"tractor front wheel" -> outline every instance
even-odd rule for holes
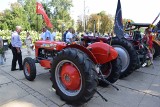
[[[58,53],[58,55],[53,59],[51,71],[51,79],[53,83],[53,88],[55,88],[56,92],[60,97],[63,100],[70,104],[76,105],[80,105],[86,102],[92,98],[95,92],[97,86],[97,82],[98,78],[97,73],[95,68],[95,64],[88,58],[86,54],[79,50],[74,48],[66,48]]]
[[[35,62],[32,58],[28,57],[27,56],[24,60],[23,65],[23,69],[25,77],[27,80],[32,81],[35,79],[36,75],[36,69]]]

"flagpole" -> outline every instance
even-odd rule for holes
[[[39,24],[38,18],[38,14],[37,17],[37,36],[39,40],[38,29],[38,22]]]
[[[157,17],[156,17],[152,23],[152,26],[154,24],[160,15],[160,11]]]
[[[38,17],[38,13],[37,16],[37,37],[39,41],[38,29],[38,22],[39,24]],[[36,0],[36,14],[37,12],[37,4],[39,1],[40,0]]]

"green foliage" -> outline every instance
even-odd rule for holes
[[[97,31],[103,34],[105,33],[112,32],[113,26],[113,19],[111,15],[107,15],[103,10],[102,12],[95,14],[91,14],[90,16],[86,16],[85,19],[89,19],[86,21],[85,29],[86,27],[86,31],[90,31],[94,32],[94,23],[95,25],[95,31]],[[79,18],[77,22],[77,31],[82,32],[83,30],[84,25],[82,23],[84,22]]]
[[[8,9],[4,11],[4,12],[0,14],[1,16],[0,15],[2,22],[0,24],[1,24],[0,27],[0,29],[4,29],[2,30],[8,29],[13,30],[16,28],[14,27],[18,25],[22,26],[24,30],[29,29],[30,27],[28,22],[27,19],[24,8],[18,3],[15,3],[11,4],[11,10],[8,10]]]
[[[49,10],[52,10],[52,15],[51,19],[55,29],[58,29],[56,30],[60,31],[62,30],[62,26],[64,23],[65,27],[66,28],[72,27],[74,23],[73,22],[73,21],[70,16],[70,9],[72,6],[72,0],[52,0],[49,4],[51,9]]]
[[[3,39],[7,39],[10,43],[11,40],[11,37],[12,31],[8,30],[0,30],[0,34]],[[38,33],[35,31],[29,31],[32,37],[34,43],[35,41],[41,39],[39,37],[39,33]],[[24,42],[24,41],[26,37],[26,31],[23,31],[20,33],[20,37],[23,42]]]
[[[0,35],[3,39],[7,39],[9,43],[11,41],[11,37],[12,31],[10,30],[0,30]],[[30,34],[32,38],[33,43],[35,43],[35,41],[40,40],[40,34],[35,31],[31,30],[33,31],[29,31],[27,32],[30,32]],[[27,31],[26,31],[22,31],[20,34],[20,37],[24,45],[25,38],[26,40],[26,35]],[[61,32],[57,32],[56,39],[57,40],[61,40],[62,36],[61,37]]]
[[[25,12],[25,13],[27,16],[27,21],[28,21],[30,25],[30,29],[28,30],[32,29],[31,30],[41,31],[42,27],[43,25],[44,27],[43,19],[41,15],[37,15],[36,12],[36,0],[23,0],[23,3],[24,7],[23,5]],[[22,3],[22,0],[21,1]]]

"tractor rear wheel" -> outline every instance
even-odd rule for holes
[[[153,58],[156,58],[159,54],[160,56],[160,46],[154,42],[153,43]]]
[[[80,105],[90,100],[93,96],[95,92],[97,86],[98,80],[98,76],[95,68],[95,64],[89,59],[85,53],[77,49],[73,48],[66,48],[58,53],[58,54],[53,60],[51,70],[51,79],[53,83],[53,88],[55,88],[56,92],[60,97],[63,100],[70,104],[75,105]]]
[[[122,67],[121,62],[122,64],[122,62],[119,56],[117,58],[110,62],[103,64],[100,68],[103,75],[105,79],[111,83],[113,83],[117,81],[119,79]],[[100,86],[105,87],[109,85],[110,84],[108,84],[105,82],[101,80],[100,79],[99,84]]]
[[[137,64],[139,63],[138,56],[135,49],[134,48],[134,47],[131,42],[127,40],[124,38],[120,39],[116,37],[115,38],[111,38],[113,39],[109,42],[111,42],[111,46],[112,46],[117,50],[122,61],[122,68],[120,78],[122,78],[126,77],[130,74],[136,69],[138,65]]]
[[[27,80],[32,81],[35,79],[36,75],[36,68],[34,59],[30,58],[31,57],[26,57],[24,60],[23,65],[23,69],[25,77]]]

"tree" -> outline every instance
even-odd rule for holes
[[[83,23],[82,25],[83,22],[81,17],[79,15],[77,22],[77,30],[78,32],[82,32],[83,30]]]
[[[26,16],[25,11],[21,4],[17,3],[13,3],[12,5],[11,3],[11,14],[12,14],[14,18],[12,19],[12,23],[14,27],[18,25],[21,25],[24,30],[26,30],[30,29],[30,27],[29,23],[27,19],[27,14]]]
[[[113,30],[113,21],[111,15],[101,14],[101,23],[102,21],[100,28],[101,26],[100,32],[104,35],[106,33],[111,33]]]
[[[25,12],[26,16],[27,14],[27,19],[30,24],[30,27],[32,30],[41,31],[42,27],[43,26],[44,26],[43,20],[41,15],[37,15],[36,12],[36,0],[23,0],[23,4]]]
[[[97,27],[98,19],[98,15],[96,14],[91,14],[89,18],[88,23],[87,22],[88,29],[86,29],[86,31],[90,31],[94,32],[94,23],[96,27],[95,26],[95,31],[97,31]]]
[[[18,3],[12,3],[11,6],[11,10],[8,9],[4,10],[5,11],[1,13],[1,24],[0,22],[1,26],[0,24],[1,29],[7,29],[14,30],[15,28],[15,26],[20,25],[25,29],[23,30],[29,29],[30,27],[28,22],[27,24],[27,20],[26,15],[24,11],[24,8]]]
[[[113,19],[111,15],[107,15],[104,11],[101,12],[96,14],[92,14],[89,16],[89,20],[86,26],[87,26],[87,30],[92,31],[92,32],[97,31],[103,34],[105,33],[112,32],[113,28]],[[95,25],[95,30],[94,28]]]
[[[58,29],[60,31],[62,27],[62,26],[64,23],[67,28],[69,27],[72,27],[74,23],[73,22],[73,21],[70,16],[69,11],[70,13],[70,9],[72,6],[72,0],[52,0],[50,3],[50,7],[52,11],[51,10],[53,20],[52,21],[56,29]]]

